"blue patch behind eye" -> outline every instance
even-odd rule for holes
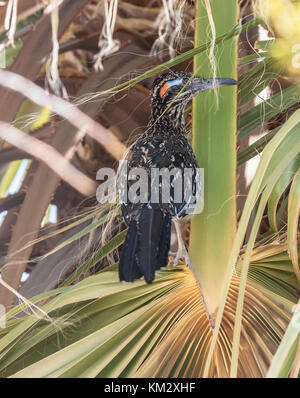
[[[168,85],[169,87],[179,85],[183,84],[182,83],[182,78],[176,78],[176,79],[169,81],[168,80]]]

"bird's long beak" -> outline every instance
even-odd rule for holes
[[[215,88],[226,86],[236,85],[239,83],[235,80],[230,78],[208,78],[194,77],[191,81],[189,89],[190,89],[193,95],[194,96],[203,91]]]

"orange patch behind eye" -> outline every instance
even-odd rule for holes
[[[160,90],[160,97],[162,98],[168,89],[169,87],[168,83],[165,83],[161,89]]]

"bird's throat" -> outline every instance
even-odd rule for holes
[[[175,130],[181,129],[181,130],[185,131],[185,127],[184,108],[181,104],[177,106],[168,108],[152,107],[152,111],[151,115],[150,124],[153,127],[162,127],[166,131],[171,133]]]

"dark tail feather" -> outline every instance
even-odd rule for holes
[[[137,221],[132,221],[129,226],[128,230],[122,250],[119,266],[119,276],[121,281],[126,281],[131,282],[139,278],[143,275],[147,283],[152,283],[155,276],[155,271],[167,265],[168,259],[168,254],[170,246],[171,222],[171,216],[162,212],[159,208],[152,208],[144,207],[141,212]]]
[[[125,241],[123,246],[119,264],[119,275],[120,281],[124,281],[131,282],[141,277],[142,273],[137,263],[138,238],[138,234],[136,222],[132,221],[129,226],[128,231],[126,235]]]
[[[144,207],[139,216],[138,225],[139,244],[138,259],[138,264],[144,276],[147,283],[152,283],[155,276],[155,270],[161,267],[162,265],[158,263],[158,253],[160,244],[160,240],[164,225],[164,213],[160,209],[153,206],[152,208]]]
[[[164,216],[162,232],[161,231],[160,242],[157,257],[157,264],[156,268],[157,270],[161,268],[161,267],[165,267],[168,263],[168,254],[170,249],[171,229],[171,217],[169,214],[165,214]]]

